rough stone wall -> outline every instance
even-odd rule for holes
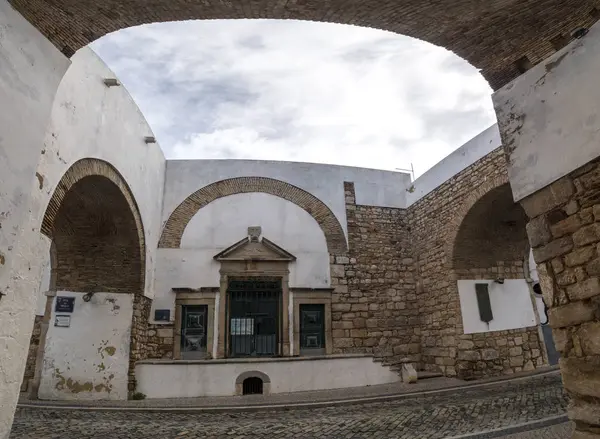
[[[560,363],[564,386],[572,398],[569,413],[570,419],[576,421],[577,438],[590,438],[600,434],[600,413],[597,402],[600,397],[600,160],[596,160],[522,200],[521,203],[531,220],[528,226],[528,233],[539,275],[544,300],[549,309],[549,322],[552,327],[556,346],[561,355]]]
[[[21,392],[27,391],[28,389],[29,380],[34,378],[36,364],[36,360],[39,347],[41,332],[41,324],[44,317],[36,315],[35,317],[32,334],[30,340],[29,348],[23,380],[21,386]]]
[[[421,365],[425,370],[440,371],[446,375],[467,378],[513,372],[529,365],[529,359],[536,367],[539,363],[538,356],[539,343],[535,329],[490,332],[479,335],[465,335],[462,324],[460,304],[456,279],[494,278],[501,272],[505,278],[523,278],[523,262],[525,255],[518,261],[511,257],[491,266],[489,261],[482,262],[476,253],[462,250],[455,253],[461,262],[455,271],[453,264],[456,238],[463,240],[468,238],[468,234],[458,237],[465,218],[480,199],[508,182],[506,163],[503,148],[498,148],[457,174],[409,208],[408,219],[417,271],[417,292],[419,304],[418,313],[421,319]],[[485,228],[487,222],[481,221],[479,228]],[[481,243],[489,237],[481,235]]]
[[[135,371],[135,362],[149,358],[148,327],[149,315],[150,315],[152,300],[140,293],[134,296],[133,305],[133,311],[131,329],[130,353],[128,374],[129,378],[128,387],[129,392],[134,392],[136,388]]]
[[[374,354],[376,358],[391,364],[407,357],[418,363],[420,347],[419,319],[416,314],[418,308],[413,277],[414,267],[408,231],[406,210],[398,209],[356,205],[353,183],[345,183],[346,209],[348,225],[349,251],[348,256],[336,256],[332,271],[332,283],[337,283],[332,299],[332,323],[334,352],[364,352]]]
[[[174,324],[149,324],[148,327],[147,338],[147,342],[146,346],[148,359],[173,359],[174,341]]]
[[[104,0],[101,7],[90,1],[71,2],[66,0],[56,0],[50,3],[42,0],[11,0],[11,4],[54,43],[56,47],[69,57],[79,49],[105,34],[124,28],[154,22],[200,19],[293,19],[330,22],[376,28],[414,37],[447,48],[481,69],[483,74],[493,87],[497,88],[509,82],[533,64],[540,62],[572,39],[570,32],[580,27],[588,27],[599,18],[598,5],[594,0],[550,0],[531,2],[524,6],[521,2],[487,2],[478,4],[476,9],[460,2],[427,2],[412,0],[399,3],[388,0],[373,0],[367,4],[335,0],[324,2],[241,1],[231,2],[164,2],[147,9],[145,2],[138,0]]]

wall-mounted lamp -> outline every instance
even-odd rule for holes
[[[504,278],[497,278],[493,281],[496,283],[500,284],[504,284]]]
[[[153,136],[148,136],[144,137],[145,144],[156,143],[156,138]]]
[[[93,292],[87,292],[83,297],[83,301],[85,302],[89,302],[94,294]]]
[[[114,78],[104,78],[103,83],[108,87],[119,86],[121,85],[118,79]]]

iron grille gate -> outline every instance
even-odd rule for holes
[[[282,285],[280,280],[271,280],[257,279],[255,280],[230,280],[228,285],[229,315],[229,355],[233,357],[254,356],[275,356],[280,354],[279,344]]]

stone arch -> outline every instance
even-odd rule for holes
[[[312,216],[320,226],[325,236],[328,250],[330,254],[344,254],[347,250],[347,243],[342,226],[329,207],[315,196],[291,184],[275,179],[263,177],[237,177],[209,184],[190,195],[173,211],[164,226],[159,243],[159,248],[176,248],[180,247],[183,234],[189,222],[198,211],[211,202],[223,197],[244,193],[263,193],[270,194],[294,203]]]
[[[518,2],[481,2],[475,9],[471,3],[447,1],[441,4],[437,2],[374,0],[367,3],[338,0],[315,2],[294,1],[276,2],[241,0],[232,2],[206,1],[158,1],[149,6],[144,0],[105,0],[101,3],[89,0],[72,1],[58,0],[47,2],[24,0],[9,0],[12,5],[60,50],[69,57],[82,47],[108,33],[129,27],[148,23],[200,19],[292,19],[347,24],[380,29],[417,38],[448,49],[480,69],[493,88],[497,89],[514,79],[530,66],[542,61],[559,48],[556,42],[558,36],[564,45],[572,38],[568,33],[580,27],[590,27],[597,19],[597,3],[593,0],[543,0],[532,2],[525,8]]]
[[[257,378],[261,380],[263,385],[263,390],[262,394],[266,395],[270,394],[271,381],[268,375],[262,372],[258,371],[247,371],[242,373],[236,378],[235,383],[235,395],[239,396],[243,395],[243,385],[245,380],[252,378]]]
[[[145,242],[143,225],[137,204],[129,187],[119,172],[109,163],[101,160],[87,158],[75,162],[61,178],[49,202],[42,223],[41,232],[52,240],[53,257],[52,282],[54,288],[88,292],[129,292],[142,295],[145,287]],[[119,265],[119,276],[115,276],[114,267]]]
[[[515,256],[519,253],[522,263],[527,255],[529,247],[526,231],[527,217],[520,204],[514,202],[507,175],[503,174],[486,181],[477,187],[464,201],[452,220],[450,226],[451,234],[447,242],[446,255],[448,268],[459,270],[469,267],[476,268],[494,265],[496,261],[491,259],[504,260],[515,260]],[[494,252],[490,252],[490,246],[494,248]]]

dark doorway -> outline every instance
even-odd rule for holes
[[[206,305],[182,305],[181,333],[181,358],[189,360],[205,358],[207,350],[207,318],[208,310]]]
[[[325,354],[325,335],[324,315],[325,313],[323,304],[301,304],[299,309],[300,313],[300,355],[318,355]]]
[[[243,395],[263,394],[263,382],[261,378],[255,377],[251,377],[243,380]]]
[[[229,309],[229,355],[233,357],[256,356],[274,356],[279,355],[279,345],[281,298],[281,280],[257,280],[231,280],[228,287]]]

